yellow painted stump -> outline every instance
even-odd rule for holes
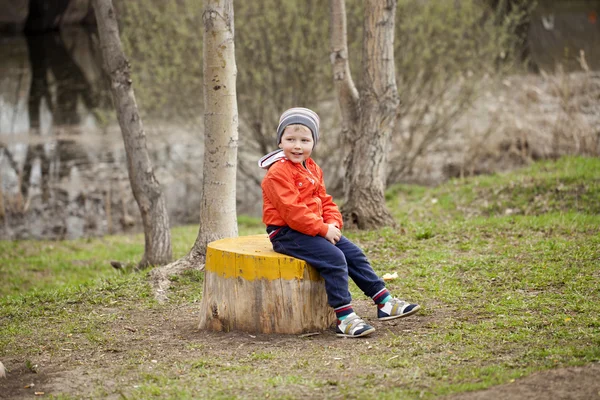
[[[208,244],[206,257],[204,291],[201,307],[200,328],[221,331],[237,330],[253,333],[276,333],[295,334],[326,330],[334,320],[333,310],[328,306],[324,282],[316,270],[303,261],[274,252],[266,234],[222,239]]]

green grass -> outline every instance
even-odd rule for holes
[[[152,297],[145,272],[121,273],[112,269],[107,261],[114,259],[133,264],[141,257],[143,239],[141,235],[59,242],[0,242],[0,360],[9,357],[27,360],[32,367],[41,354],[65,358],[66,350],[93,355],[97,351],[120,354],[118,365],[110,365],[111,374],[124,377],[122,386],[97,384],[87,391],[99,397],[121,393],[125,398],[265,398],[332,397],[429,398],[502,384],[544,369],[600,362],[600,159],[568,157],[554,162],[542,162],[512,173],[455,180],[435,188],[399,185],[387,191],[388,204],[399,224],[396,228],[344,233],[364,249],[378,274],[397,272],[400,278],[387,284],[394,294],[422,303],[424,311],[410,322],[385,325],[368,341],[285,338],[270,339],[223,335],[206,338],[198,333],[164,343],[174,347],[166,363],[153,350],[162,340],[150,342],[153,327],[138,326],[139,341],[121,344],[123,327],[133,314],[152,315],[167,327],[178,322],[170,319],[170,313],[201,301],[203,273],[190,272],[174,279],[170,304],[158,305]],[[195,241],[197,226],[173,228],[174,254],[183,256]],[[240,234],[264,233],[259,220],[240,216]],[[358,301],[366,299],[352,283],[351,292]],[[101,369],[89,373],[107,374]],[[102,366],[102,358],[93,359]]]
[[[61,241],[0,241],[0,297],[18,295],[33,290],[53,290],[66,286],[72,287],[93,282],[99,282],[104,278],[109,278],[119,274],[110,265],[111,260],[121,261],[128,269],[133,268],[142,257],[144,246],[143,233],[130,236],[107,236],[102,238]],[[172,228],[172,244],[174,257],[178,258],[186,254],[193,246],[198,230],[198,226],[185,226]],[[239,216],[239,235],[266,233],[259,219]]]

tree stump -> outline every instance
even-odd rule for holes
[[[209,243],[207,247],[203,298],[201,304],[200,328],[218,331],[228,331],[237,330],[252,333],[270,333],[297,334],[325,330],[333,323],[335,315],[332,308],[328,306],[324,282],[316,270],[301,260],[274,252],[267,235],[248,236],[222,239]]]

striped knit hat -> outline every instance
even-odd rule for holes
[[[287,109],[281,116],[277,130],[277,145],[280,145],[283,132],[288,125],[299,124],[305,126],[311,130],[314,142],[313,147],[316,146],[319,136],[319,130],[320,120],[318,115],[310,109],[299,107]]]

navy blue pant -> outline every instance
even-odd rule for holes
[[[287,227],[278,227],[268,226],[267,232],[276,232],[271,238],[274,251],[294,257],[305,261],[316,269],[325,280],[325,286],[329,305],[335,308],[351,303],[352,298],[348,289],[348,277],[350,277],[367,296],[372,297],[378,292],[385,287],[384,283],[375,273],[366,256],[360,248],[343,236],[337,244],[333,244],[323,237],[306,235]]]

